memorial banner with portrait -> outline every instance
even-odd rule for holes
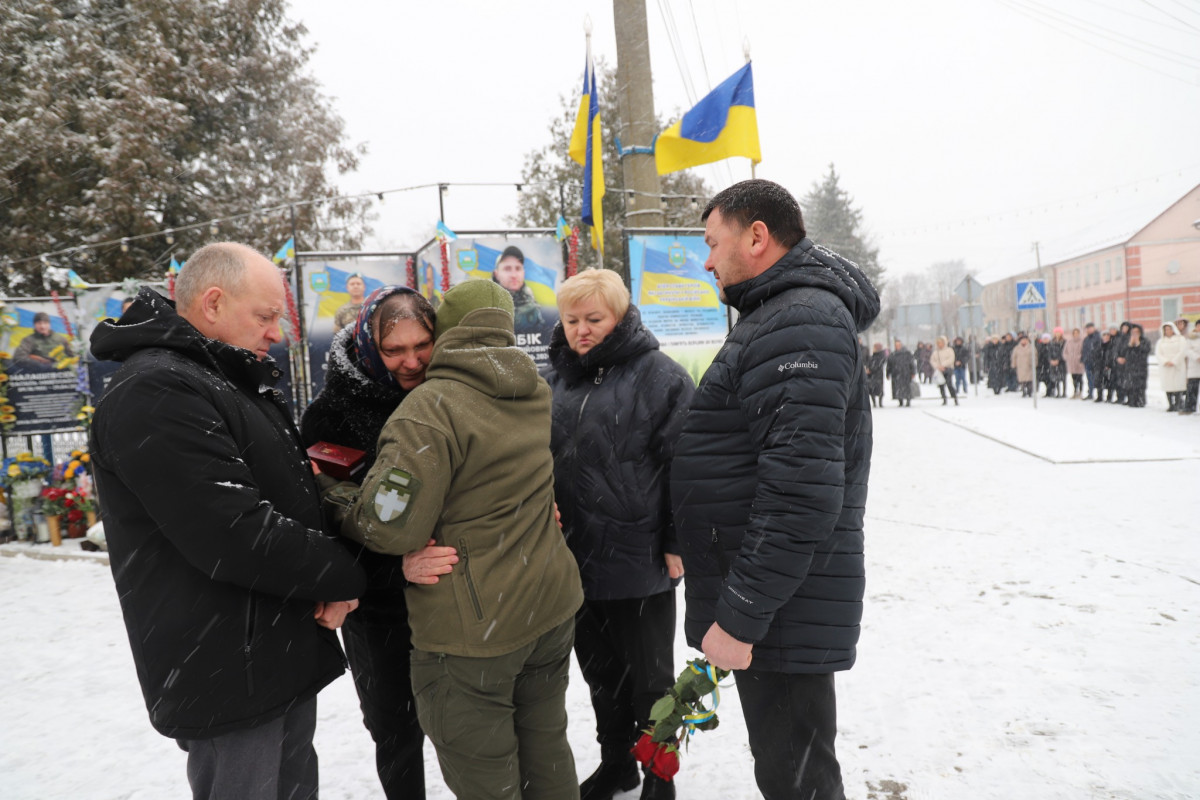
[[[700,234],[634,234],[626,235],[632,300],[639,308],[644,325],[658,337],[662,351],[684,366],[697,382],[722,346],[729,329],[729,313],[725,303],[721,302],[715,280],[703,267],[709,251]]]
[[[492,280],[508,290],[514,301],[514,332],[519,346],[534,359],[540,369],[549,364],[548,351],[551,334],[558,319],[556,292],[564,277],[562,246],[552,235],[515,236],[459,234],[457,238],[448,242],[449,256],[449,285],[453,286],[470,279]],[[418,254],[417,270],[419,289],[437,308],[442,293],[443,277],[440,243],[435,241]]]
[[[82,345],[74,336],[74,326],[69,330],[64,315],[72,316],[76,306],[74,297],[60,298],[61,307],[49,298],[9,298],[0,312],[3,316],[3,333],[0,337],[3,379],[0,383],[0,425],[8,435],[26,435],[71,430],[80,426],[79,414],[86,403],[86,370],[80,371]]]
[[[309,399],[315,397],[323,387],[331,342],[336,331],[354,322],[365,298],[377,289],[387,285],[407,285],[406,257],[399,254],[382,258],[308,259],[302,254],[298,255],[299,284],[297,294],[302,306],[302,315],[307,348]]]

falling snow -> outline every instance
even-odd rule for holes
[[[1200,671],[1200,538],[1196,534],[1196,477],[1200,462],[1200,420],[1166,414],[1159,405],[1139,410],[1065,400],[1043,400],[1037,411],[1013,397],[969,396],[957,410],[920,398],[907,410],[890,405],[875,413],[876,446],[867,519],[868,590],[858,665],[839,676],[839,748],[849,800],[1096,800],[1182,800],[1200,795]],[[0,597],[9,611],[0,627],[5,647],[5,701],[0,716],[0,795],[15,800],[52,797],[145,800],[186,795],[183,752],[149,726],[109,572],[90,555],[81,564],[0,557]],[[317,738],[324,798],[354,800],[379,797],[370,739],[362,727],[352,683],[343,677],[321,694]],[[748,800],[757,796],[735,687],[722,691],[721,728],[693,739],[679,779],[679,797]],[[586,688],[573,670],[567,701],[578,772],[587,776],[599,760]],[[449,799],[428,746],[426,764],[431,800]],[[677,662],[695,655],[677,639]],[[0,546],[8,554],[27,545]]]

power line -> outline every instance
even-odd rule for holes
[[[1181,6],[1185,10],[1191,13],[1200,15],[1200,8],[1195,8],[1189,5],[1181,0],[1172,0],[1175,4]]]
[[[113,247],[126,247],[133,242],[157,238],[169,238],[171,243],[175,234],[255,217],[290,211],[294,207],[315,206],[371,197],[381,200],[388,195],[434,188],[475,187],[514,187],[519,191],[526,187],[549,188],[563,187],[582,188],[582,181],[521,181],[477,182],[436,182],[383,190],[368,191],[350,195],[340,195],[292,201],[272,206],[253,209],[249,211],[180,226],[167,227],[153,232],[72,246],[16,259],[0,259],[9,266],[38,261],[49,265],[49,259]],[[641,191],[630,189],[619,190],[630,196],[654,197],[663,200],[680,200],[698,203],[708,201],[705,195]]]
[[[693,0],[688,0],[688,5],[699,50],[703,70],[705,77],[705,82],[711,92],[712,84],[707,65],[698,24],[697,22]]]
[[[1056,19],[1067,25],[1099,37],[1161,59],[1187,67],[1193,66],[1190,62],[1200,65],[1200,58],[1164,48],[1112,29],[1055,9],[1038,8],[1038,3],[1033,0],[1011,0],[1030,10]]]
[[[1154,19],[1133,12],[1126,9],[1110,5],[1099,0],[1087,0],[1087,1],[1108,11],[1124,15],[1145,23],[1167,28],[1174,32],[1179,32],[1178,27],[1162,20]]]
[[[1200,32],[1200,29],[1193,25],[1189,22],[1178,17],[1146,0],[1141,0],[1144,4],[1172,19],[1195,31]]]
[[[1009,0],[995,0],[1000,4],[1054,30],[1061,34],[1099,50],[1107,54],[1185,84],[1195,89],[1198,84],[1174,74],[1143,63],[1127,56],[1117,53],[1094,42],[1062,29],[1052,22],[1038,17],[1021,7],[1015,5]]]
[[[682,50],[682,42],[679,38],[677,28],[674,22],[674,18],[669,6],[669,0],[658,0],[658,5],[665,29],[680,75],[684,90],[690,105],[694,106],[698,100],[686,63],[686,57]]]

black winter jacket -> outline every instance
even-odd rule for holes
[[[555,493],[567,542],[579,566],[587,600],[609,600],[650,596],[671,589],[662,554],[677,553],[669,494],[669,473],[675,444],[695,389],[692,378],[680,365],[661,352],[656,337],[643,326],[638,308],[631,305],[626,315],[602,342],[580,357],[569,348],[561,323],[553,331],[549,353],[551,366],[543,373],[553,390],[552,448],[555,464]]]
[[[867,364],[871,373],[867,376],[867,382],[870,394],[882,397],[884,393],[884,380],[889,352],[883,349],[872,353],[869,357]]]
[[[279,392],[270,388],[279,373],[272,360],[258,362],[252,352],[206,338],[175,312],[173,303],[145,288],[119,321],[100,322],[90,338],[95,357],[123,362],[98,405],[90,432],[90,447],[112,568],[138,676],[154,728],[172,738],[200,739],[261,725],[314,695],[345,670],[336,634],[317,625],[313,615],[315,601],[356,599],[366,587],[363,572],[339,543],[321,533],[321,513],[311,468]]]
[[[398,386],[385,385],[370,378],[358,365],[352,325],[335,333],[330,350],[329,367],[323,389],[304,412],[301,422],[301,438],[305,447],[323,441],[363,450],[366,454],[364,467],[355,475],[354,482],[360,483],[376,460],[378,439],[384,425],[408,392]],[[348,539],[342,539],[343,544],[353,552],[367,572],[369,587],[363,599],[363,610],[379,611],[382,603],[390,613],[406,616],[406,611],[402,557],[376,553]]]
[[[877,292],[856,265],[804,239],[765,273],[725,289],[730,303],[742,314],[700,384],[677,446],[672,475],[672,494],[686,572],[686,636],[696,648],[714,620],[734,638],[754,644],[754,669],[795,673],[821,673],[851,668],[855,659],[864,590],[863,522],[872,444],[871,413],[856,334],[872,322],[880,308]]]
[[[1095,371],[1103,366],[1103,355],[1101,334],[1093,329],[1093,332],[1084,338],[1081,356],[1086,369]]]
[[[911,384],[914,378],[916,369],[916,363],[912,352],[902,348],[892,352],[886,360],[886,372],[891,384],[892,399],[903,400],[912,400],[912,391]]]

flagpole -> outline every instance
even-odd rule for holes
[[[749,38],[748,36],[743,39],[743,50],[745,63],[750,63],[751,59],[750,52],[750,45]],[[756,179],[756,163],[750,158],[751,175],[751,179]]]

